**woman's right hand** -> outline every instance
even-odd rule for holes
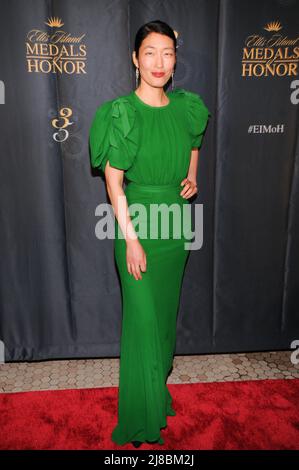
[[[127,263],[127,267],[129,274],[133,274],[136,280],[142,279],[140,269],[144,272],[146,271],[146,254],[143,248],[138,239],[134,239],[136,240],[131,240],[127,241],[126,257]]]

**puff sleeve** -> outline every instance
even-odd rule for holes
[[[137,154],[139,129],[138,120],[136,117],[136,109],[125,97],[121,97],[114,100],[107,101],[98,107],[92,120],[89,135],[90,152],[91,166],[98,169],[104,173],[107,162],[114,167],[125,171],[131,167]]]
[[[185,91],[186,96],[187,100],[187,112],[189,120],[189,125],[191,140],[192,148],[201,146],[204,134],[207,124],[208,120],[211,115],[202,98],[197,94],[189,91]]]

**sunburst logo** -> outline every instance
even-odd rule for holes
[[[264,27],[265,30],[270,31],[278,31],[282,29],[282,28],[281,24],[278,21],[274,22],[273,20],[273,22],[266,24],[268,25]]]
[[[45,24],[51,27],[61,27],[65,24],[57,17],[50,17],[52,18],[48,18],[48,22],[45,22]]]

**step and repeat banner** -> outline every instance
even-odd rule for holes
[[[176,354],[190,354],[243,351],[291,349],[299,343],[299,72],[299,0],[172,0],[166,1],[142,0],[0,0],[0,25],[0,177],[1,191],[0,236],[1,257],[0,270],[0,337],[7,361],[35,360],[57,358],[118,357],[120,350],[122,300],[120,282],[114,259],[114,239],[97,239],[96,227],[100,217],[96,210],[99,204],[110,203],[102,174],[91,168],[88,137],[92,118],[100,103],[129,93],[135,89],[135,71],[131,57],[136,32],[143,23],[158,19],[166,22],[178,33],[177,64],[174,78],[175,86],[200,93],[211,114],[199,158],[198,195],[191,204],[203,204],[203,243],[200,249],[191,251],[185,272],[178,315]]]

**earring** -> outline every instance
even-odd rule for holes
[[[136,89],[138,86],[139,73],[139,69],[137,68],[136,68]]]
[[[172,91],[174,88],[174,72],[172,72]]]

